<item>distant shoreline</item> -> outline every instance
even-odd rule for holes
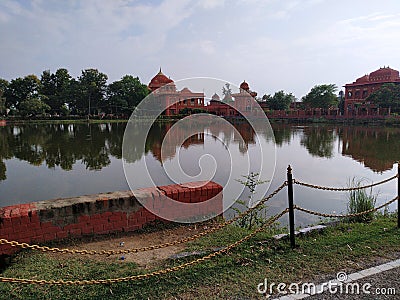
[[[340,124],[363,125],[373,125],[396,126],[400,126],[400,118],[397,116],[388,116],[384,118],[343,118],[337,119],[327,118],[321,117],[307,118],[277,117],[279,118],[270,117],[268,118],[271,123],[301,124]],[[63,118],[32,118],[28,119],[24,118],[8,118],[0,119],[0,126],[12,125],[35,124],[74,124],[97,123],[125,123],[129,121],[129,118],[93,118],[89,119],[80,117],[81,118]],[[162,122],[177,121],[185,116],[177,116],[172,118],[162,118],[157,120],[157,122]],[[236,117],[233,119],[241,119],[240,117]],[[227,118],[228,120],[233,118]]]

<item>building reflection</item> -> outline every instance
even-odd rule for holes
[[[99,170],[110,165],[112,157],[122,160],[122,145],[126,123],[113,123],[111,124],[59,124],[8,126],[0,127],[0,181],[7,179],[6,160],[15,159],[37,166],[45,165],[49,168],[60,168],[66,171],[72,170],[76,163],[81,163],[89,170]],[[387,128],[352,126],[337,126],[333,125],[300,127],[284,124],[273,124],[276,145],[280,147],[284,144],[291,145],[295,136],[299,139],[300,145],[306,149],[311,156],[331,158],[337,153],[359,162],[375,172],[383,172],[391,169],[394,163],[400,160],[400,128]],[[241,154],[248,152],[249,145],[256,144],[256,132],[246,121],[234,121],[230,123],[219,123],[216,127],[209,119],[202,122],[190,122],[184,126],[174,126],[174,123],[154,123],[146,137],[146,145],[132,145],[123,156],[131,164],[149,153],[162,163],[166,160],[175,158],[180,147],[186,149],[206,144],[207,136],[220,140],[227,148],[237,147]],[[146,133],[139,127],[133,127],[129,135],[132,140],[140,140]],[[272,143],[272,137],[264,134],[259,134],[259,138],[265,139],[268,143]],[[172,128],[174,134],[167,134]]]
[[[205,119],[203,121],[189,122],[182,126],[173,126],[173,134],[167,134],[168,131],[172,129],[173,123],[167,123],[162,126],[156,123],[151,127],[146,143],[150,148],[153,155],[158,161],[162,162],[168,159],[174,158],[179,147],[187,149],[191,146],[200,145],[204,145],[205,141],[205,136],[209,135],[220,140],[228,147],[232,144],[237,145],[240,152],[245,153],[247,152],[249,144],[255,144],[255,132],[248,122],[243,122],[231,124],[229,123],[218,123],[217,126],[213,126],[212,121]],[[151,138],[156,136],[159,137],[156,141]],[[152,140],[151,146],[149,140]],[[195,135],[191,133],[196,132]]]
[[[375,172],[383,172],[392,169],[394,163],[400,160],[400,130],[396,128],[361,127],[341,127],[339,136],[341,141],[342,149],[342,155],[347,156],[363,164]]]

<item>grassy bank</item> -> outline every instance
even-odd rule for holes
[[[128,120],[122,119],[89,119],[91,120],[83,119],[50,119],[46,120],[36,119],[27,120],[18,119],[14,120],[7,120],[7,124],[12,125],[34,124],[77,124],[98,123],[120,123],[120,122],[124,123],[128,122]]]
[[[298,249],[291,250],[287,241],[274,241],[270,239],[273,231],[263,232],[228,253],[183,270],[165,275],[137,281],[107,285],[85,286],[49,286],[21,285],[4,283],[0,283],[0,299],[103,299],[107,298],[126,299],[222,299],[237,298],[256,299],[262,296],[257,293],[257,285],[266,278],[271,282],[283,282],[287,283],[303,281],[314,282],[323,280],[328,275],[332,275],[339,271],[349,272],[393,258],[400,254],[400,231],[396,228],[397,220],[393,217],[381,217],[369,224],[343,224],[327,229],[321,234],[315,234],[297,239]],[[118,260],[106,261],[99,261],[92,257],[82,256],[66,256],[27,251],[23,251],[16,256],[9,267],[3,272],[2,276],[9,277],[44,279],[60,279],[71,280],[116,278],[141,274],[181,264],[202,256],[202,255],[175,260],[168,260],[150,269],[139,268],[136,264]],[[231,226],[216,234],[188,244],[188,251],[201,250],[209,253],[213,249],[226,245],[237,240],[249,232],[240,228]]]
[[[399,127],[400,125],[400,118],[394,116],[381,119],[329,119],[322,117],[317,118],[315,117],[295,119],[297,118],[274,118],[270,117],[269,120],[272,123],[283,123],[306,124],[334,124],[378,126]],[[6,118],[7,124],[80,124],[89,122],[86,118],[55,119],[34,119],[12,118]],[[129,119],[98,119],[94,118],[89,121],[91,123],[104,123],[125,122]],[[166,117],[157,119],[158,122],[167,122],[180,120],[187,115],[178,115],[173,117]],[[233,119],[238,119],[238,117],[234,117]]]

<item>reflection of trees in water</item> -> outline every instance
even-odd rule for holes
[[[6,170],[5,159],[16,158],[36,166],[44,164],[49,168],[59,167],[64,170],[72,170],[74,164],[80,160],[88,170],[99,170],[111,163],[110,156],[122,159],[122,144],[126,123],[111,123],[109,124],[52,124],[30,125],[10,126],[0,127],[0,180],[6,180]],[[151,151],[156,158],[161,160],[161,147],[163,139],[173,123],[156,123],[152,126],[146,139],[143,138],[146,134],[140,124],[132,124],[127,133],[129,140],[133,142],[124,153],[124,158],[131,163],[141,159],[143,155]],[[243,142],[233,133],[233,129],[229,125],[216,127],[216,133],[212,129],[212,134],[222,136],[222,140],[229,145],[232,141],[239,144],[241,151],[247,151],[248,143],[255,143],[255,133],[247,123],[241,123],[235,125],[243,138]],[[182,135],[185,136],[185,128],[181,128],[174,136],[170,136],[169,144],[172,145],[170,152],[166,157],[175,155],[176,149],[182,141]],[[184,140],[183,147],[188,147],[194,144],[204,144],[204,134],[198,134]],[[192,125],[205,132],[213,126],[206,122],[204,124],[198,123]],[[144,146],[134,141],[147,140]]]
[[[183,124],[178,124],[175,126],[173,134],[167,135],[168,130],[172,127],[173,123],[153,123],[146,140],[146,151],[150,150],[156,159],[160,161],[173,158],[176,154],[177,147],[182,147],[187,148],[192,145],[204,144],[204,140],[208,132],[216,141],[217,137],[228,147],[232,143],[237,144],[240,152],[243,153],[247,152],[249,144],[255,144],[255,132],[248,122],[242,122],[231,124],[224,122],[219,122],[215,123],[205,118],[201,120],[196,120],[196,122],[190,122]],[[168,140],[165,141],[166,144],[162,150],[167,152],[161,155],[161,149],[163,141],[166,136]],[[198,132],[203,132],[204,134],[189,135],[193,132],[193,129]]]
[[[342,154],[362,163],[367,167],[376,172],[382,172],[388,170],[390,170],[395,162],[400,160],[400,129],[396,128],[363,127],[356,126],[358,127],[342,127],[339,133],[339,137],[342,145]]]
[[[3,161],[0,161],[0,180],[5,180],[6,178],[6,167]]]
[[[122,143],[126,123],[113,123],[108,124],[51,124],[10,126],[0,127],[0,180],[6,180],[6,167],[4,160],[14,158],[28,162],[33,165],[45,165],[50,168],[59,167],[64,170],[71,170],[76,162],[81,161],[88,170],[99,170],[110,164],[110,156],[122,159]],[[400,129],[394,128],[363,127],[359,126],[321,126],[299,127],[283,124],[273,124],[273,128],[276,144],[280,146],[285,143],[290,144],[292,137],[301,133],[300,144],[306,148],[312,156],[332,158],[334,149],[334,142],[338,137],[342,147],[342,155],[350,157],[376,172],[380,172],[391,169],[394,162],[400,160]],[[255,144],[255,132],[247,122],[240,122],[232,124],[240,134],[235,134],[231,124],[213,126],[208,122],[192,124],[200,131],[219,137],[225,145],[236,144],[241,152],[246,152],[249,144]],[[147,137],[145,145],[141,145],[133,143],[126,150],[124,158],[129,162],[134,162],[142,158],[146,153],[151,152],[161,162],[161,146],[163,140],[173,123],[154,123]],[[203,144],[206,134],[199,134],[182,140],[190,129],[182,127],[176,132],[169,136],[167,153],[164,153],[164,158],[172,158],[176,153],[176,148],[182,146],[186,148],[192,145]],[[144,140],[145,133],[139,125],[134,125],[127,133],[131,141]],[[272,141],[272,136],[256,128],[267,141]]]
[[[336,139],[335,131],[331,127],[319,126],[313,126],[311,127],[305,127],[303,131],[303,136],[301,137],[300,144],[305,147],[312,156],[331,158],[333,155],[334,140]]]
[[[400,129],[396,128],[369,127],[365,126],[345,126],[325,125],[301,127],[284,124],[272,124],[274,132],[276,143],[279,146],[285,143],[290,144],[292,136],[302,134],[300,144],[306,148],[311,155],[319,157],[325,157],[329,158],[333,156],[334,146],[334,142],[338,139],[342,147],[341,155],[350,157],[376,172],[382,172],[391,169],[394,163],[400,160]]]
[[[273,123],[272,126],[275,142],[277,146],[281,146],[284,144],[290,144],[293,136],[301,135],[300,144],[305,147],[312,156],[324,157],[328,157],[328,158],[333,156],[333,144],[336,137],[335,132],[337,128],[330,126],[313,126],[309,127],[286,124],[277,123]],[[266,137],[267,141],[272,141],[272,137]]]
[[[71,125],[59,124],[8,126],[0,128],[0,179],[6,179],[6,172],[3,160],[10,159],[14,157],[34,165],[38,166],[44,163],[50,168],[60,167],[64,170],[71,170],[73,166],[77,161],[81,161],[87,169],[94,170],[98,170],[110,164],[110,155],[121,157],[122,147],[122,140],[125,124],[81,124]]]
[[[272,124],[273,133],[274,133],[275,144],[278,146],[282,146],[284,143],[289,144],[291,140],[292,134],[295,129],[295,127],[286,124],[282,124],[274,123],[276,124]],[[272,141],[272,136],[266,136],[267,141]]]

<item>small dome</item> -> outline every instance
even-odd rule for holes
[[[249,90],[249,87],[248,82],[247,84],[244,80],[240,85],[240,89],[247,91]]]
[[[162,73],[161,68],[157,75],[152,78],[148,86],[151,91],[153,91],[167,84],[172,83],[173,83],[173,80],[172,80]]]
[[[213,100],[220,101],[220,99],[219,95],[215,93],[212,97],[211,99]]]
[[[181,92],[181,93],[185,94],[189,94],[193,92],[191,91],[186,87],[182,89]]]

